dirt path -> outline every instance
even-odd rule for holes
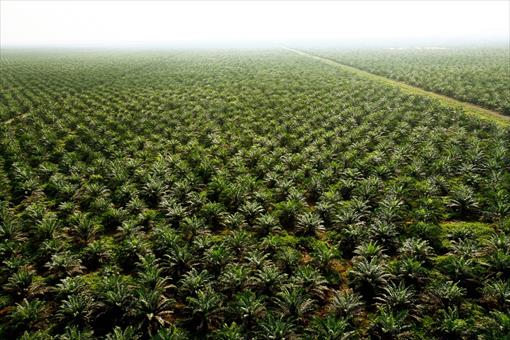
[[[376,81],[386,84],[397,86],[404,92],[409,94],[426,96],[438,100],[447,106],[459,107],[463,109],[465,113],[476,116],[480,118],[492,121],[502,126],[506,127],[510,126],[510,116],[506,116],[494,111],[492,111],[470,103],[464,102],[433,92],[427,91],[417,87],[381,76],[353,67],[322,57],[291,48],[283,47],[285,49],[303,56],[315,59],[332,66],[339,67],[343,69],[363,76]]]

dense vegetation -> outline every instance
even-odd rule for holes
[[[322,339],[375,338],[471,338],[498,339],[510,336],[510,130],[480,120],[426,98],[402,94],[398,90],[288,52],[272,51],[246,52],[179,52],[118,54],[3,52],[1,61],[0,130],[0,338],[60,339],[167,339],[318,338]]]
[[[368,50],[317,50],[313,53],[380,75],[410,84],[421,88],[485,107],[510,116],[510,48],[453,48],[451,49],[390,49]]]

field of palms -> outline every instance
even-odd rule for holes
[[[413,48],[338,50],[330,49],[312,50],[312,52],[361,69],[376,74],[417,86],[421,88],[485,107],[499,112],[506,115],[510,115],[510,47],[492,47],[488,48]]]
[[[510,129],[426,97],[407,94],[396,88],[284,50],[210,50],[159,52],[31,52],[2,50],[0,105],[0,338],[59,339],[246,339],[467,338],[500,339],[510,336]],[[497,105],[507,105],[504,98],[494,100]]]

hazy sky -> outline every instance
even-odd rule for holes
[[[510,1],[355,1],[280,1],[276,2],[262,1],[193,1],[189,2],[133,1],[18,1],[1,0],[0,37],[2,46],[118,46],[157,45],[166,46],[188,44],[204,45],[225,44],[274,43],[282,44],[295,41],[382,42],[426,41],[440,43],[449,41],[478,42],[506,41],[510,40]]]

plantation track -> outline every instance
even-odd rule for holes
[[[403,92],[415,95],[421,95],[438,100],[445,105],[463,108],[465,113],[479,117],[479,118],[489,120],[494,122],[501,126],[507,127],[510,126],[510,116],[506,116],[499,113],[499,112],[490,110],[471,103],[461,101],[444,95],[429,91],[423,89],[406,83],[390,79],[383,76],[377,75],[358,68],[347,65],[333,60],[308,53],[295,49],[286,47],[282,47],[285,49],[303,56],[317,60],[332,66],[339,67],[343,69],[371,79],[383,83],[399,87]]]

